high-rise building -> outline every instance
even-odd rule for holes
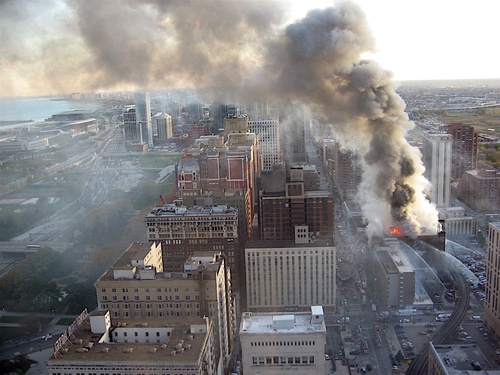
[[[310,237],[319,236],[329,237],[333,235],[333,194],[326,191],[306,191],[305,177],[306,173],[301,166],[290,167],[286,179],[282,166],[276,166],[272,170],[262,174],[260,179],[259,194],[259,231],[261,240],[295,240],[295,226],[307,226]],[[317,178],[317,174],[315,170],[313,175]]]
[[[486,278],[484,308],[484,316],[487,326],[495,332],[496,336],[500,336],[500,292],[498,286],[500,282],[500,222],[489,223],[488,234],[488,258],[486,268]]]
[[[295,110],[291,110],[288,112],[284,112],[280,119],[280,135],[281,149],[282,149],[285,161],[291,163],[304,163],[307,159],[305,147],[305,120],[303,112],[300,108],[295,108]]]
[[[221,251],[227,260],[227,265],[233,270],[237,269],[238,255],[238,216],[237,209],[225,205],[206,207],[196,206],[186,207],[168,203],[162,206],[154,207],[146,217],[147,237],[150,242],[160,242],[162,246],[163,267],[165,271],[182,271],[186,258],[197,251]]]
[[[263,170],[267,170],[271,169],[272,165],[277,164],[281,162],[281,153],[279,135],[279,119],[273,120],[252,120],[248,121],[249,131],[256,134],[258,141],[259,153],[262,159]]]
[[[500,211],[500,172],[493,170],[473,170],[471,171],[466,171],[462,177],[458,185],[458,198],[464,202],[468,206],[475,211],[485,213],[495,213]]]
[[[424,135],[423,150],[422,149],[423,158],[423,162],[426,169],[424,175],[428,178],[431,183],[431,201],[439,207],[447,207],[450,203],[451,186],[452,144],[452,138],[450,134],[440,133],[428,133]]]
[[[171,139],[173,136],[172,117],[164,112],[156,113],[152,118],[153,127],[156,128],[157,137],[160,142],[164,142],[168,139]]]
[[[302,310],[312,305],[321,305],[331,311],[335,310],[336,300],[336,252],[332,238],[318,238],[310,241],[306,226],[302,227],[296,227],[296,241],[249,241],[245,249],[245,256],[247,308],[250,311],[287,311],[291,308]]]
[[[476,169],[477,163],[478,141],[478,135],[473,126],[465,125],[462,123],[451,123],[446,127],[446,131],[451,134],[453,139],[452,148],[452,164],[451,177],[454,179],[460,179],[466,171]]]
[[[151,117],[151,113],[150,96],[149,91],[145,93],[136,93],[134,97],[135,101],[136,120],[136,124],[139,131],[140,137],[140,142],[147,144],[149,148],[153,148],[153,137]]]
[[[343,199],[349,201],[354,199],[357,193],[360,182],[361,184],[362,173],[362,169],[355,154],[351,151],[341,149],[339,143],[336,141],[333,164],[333,172],[332,176],[339,193]]]
[[[325,353],[326,329],[323,310],[321,306],[312,306],[309,312],[297,313],[253,313],[247,312],[243,313],[239,332],[242,352],[242,367],[245,375],[268,374],[274,375],[295,373],[303,375],[315,375],[325,373]]]
[[[382,305],[394,307],[401,309],[411,308],[414,304],[416,279],[415,278],[415,269],[400,248],[399,241],[394,238],[385,238],[382,243],[373,244],[373,268],[375,279],[375,289]]]
[[[248,117],[245,115],[231,115],[233,116],[228,116],[224,118],[224,138],[227,139],[228,135],[232,133],[249,133],[249,126]]]
[[[125,141],[130,142],[137,143],[135,142],[140,142],[140,133],[136,123],[136,114],[135,105],[126,105],[123,109],[123,129],[124,137]]]

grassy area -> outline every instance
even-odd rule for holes
[[[0,317],[0,323],[16,323],[18,324],[26,317],[22,316],[18,316],[4,315]],[[3,331],[3,328],[2,329]]]
[[[68,326],[73,323],[73,321],[76,319],[72,318],[60,318],[56,323],[56,325]]]
[[[7,342],[5,341],[12,340],[18,338],[18,328],[8,327],[2,327],[0,330],[0,343]]]
[[[474,126],[476,131],[494,135],[500,135],[500,108],[485,108],[476,111],[466,112],[459,112],[447,111],[438,116],[438,119],[446,123],[456,122],[460,122],[466,125]]]
[[[151,153],[141,154],[139,161],[142,167],[147,168],[163,168],[169,165],[176,163],[181,158],[181,154],[173,154]]]

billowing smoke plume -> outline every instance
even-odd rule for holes
[[[273,45],[269,70],[275,78],[273,88],[282,94],[292,95],[314,107],[322,116],[322,121],[331,125],[333,135],[353,140],[354,150],[362,161],[364,173],[358,197],[368,224],[368,235],[383,234],[392,226],[402,226],[407,233],[418,234],[424,229],[436,232],[438,219],[436,210],[424,196],[429,186],[423,175],[424,170],[418,149],[410,146],[406,139],[406,134],[413,126],[404,111],[405,105],[402,99],[397,95],[391,79],[391,74],[372,61],[361,61],[361,53],[373,50],[374,42],[363,13],[357,5],[349,2],[342,2],[331,8],[310,11],[304,19],[288,26],[283,39]]]
[[[310,106],[321,122],[331,126],[333,136],[349,140],[363,163],[363,179],[358,196],[368,223],[369,236],[386,232],[393,225],[401,225],[410,233],[418,233],[424,228],[435,230],[437,223],[437,210],[424,198],[429,183],[423,176],[423,168],[418,150],[410,146],[405,137],[413,126],[404,112],[404,102],[395,92],[390,73],[372,61],[362,61],[362,53],[375,50],[375,43],[363,13],[357,4],[345,1],[323,10],[312,10],[302,19],[284,28],[279,28],[287,18],[285,3],[270,1],[235,1],[89,0],[53,0],[52,7],[47,6],[49,0],[43,2],[3,0],[0,4],[1,23],[2,95],[45,89],[66,91],[128,88],[155,89],[241,85],[245,78],[253,78],[252,94],[274,96],[302,102]],[[52,21],[48,25],[42,22],[48,18]]]

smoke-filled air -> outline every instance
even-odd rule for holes
[[[368,226],[368,237],[388,232],[391,226],[400,225],[408,233],[419,234],[425,229],[436,232],[437,212],[424,196],[429,184],[423,176],[423,167],[418,150],[407,143],[406,134],[413,126],[404,112],[405,104],[396,92],[389,72],[374,62],[360,59],[363,53],[375,50],[375,42],[362,9],[355,3],[347,1],[336,2],[329,8],[312,10],[302,19],[286,24],[289,15],[287,2],[240,0],[229,1],[95,0],[48,0],[44,1],[2,0],[0,4],[1,24],[0,42],[1,96],[66,93],[77,91],[148,90],[193,87],[241,87],[244,80],[252,79],[251,95],[268,95],[308,104],[321,122],[331,127],[332,137],[349,140],[364,166],[363,180],[358,195]]]

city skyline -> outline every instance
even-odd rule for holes
[[[285,26],[305,16],[308,10],[339,4],[333,1],[315,0],[305,3],[298,1],[238,1],[174,2],[152,1],[147,4],[134,1],[123,2],[111,1],[102,2],[84,1],[45,0],[41,1],[6,1],[0,5],[0,22],[1,28],[0,97],[64,94],[81,91],[149,90],[171,88],[241,85],[245,79],[257,77],[270,59],[269,54],[279,42]],[[402,3],[390,0],[375,3],[365,0],[357,0],[373,39],[359,53],[361,58],[372,59],[394,75],[395,80],[476,79],[500,78],[497,63],[500,52],[490,45],[490,36],[495,34],[494,16],[500,12],[500,5],[480,0],[473,9],[448,1],[436,3]],[[474,17],[474,11],[481,12],[481,17]]]

